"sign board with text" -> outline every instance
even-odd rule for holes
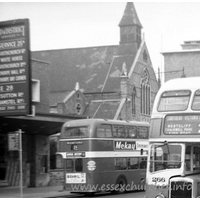
[[[10,133],[12,134],[8,134],[8,150],[11,151],[15,151],[19,150],[19,134],[15,133]]]
[[[15,20],[0,22],[0,116],[13,115],[26,115],[31,113],[31,73],[30,52],[29,23],[29,19],[18,19],[20,20]]]
[[[200,115],[194,114],[192,115],[175,115],[171,116],[171,115],[165,117],[164,132],[166,134],[170,134],[174,135],[179,134],[185,135],[183,134],[199,134],[200,136]]]

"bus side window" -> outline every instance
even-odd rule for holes
[[[73,160],[71,159],[66,159],[66,165],[65,163],[66,168],[66,171],[73,171]]]
[[[128,169],[139,169],[139,158],[128,158]]]
[[[78,172],[82,172],[83,168],[83,159],[81,158],[79,158],[75,160],[75,171]]]
[[[129,138],[137,138],[137,127],[133,126],[126,126],[126,131],[128,139]]]
[[[125,158],[116,158],[115,161],[115,170],[126,170],[127,168],[127,159]]]
[[[125,126],[122,126],[118,125],[120,126],[114,125],[113,128],[113,136],[119,138],[125,138]]]
[[[103,124],[104,125],[99,125],[101,126],[97,128],[97,132],[96,137],[101,138],[105,138],[103,137],[109,138],[107,137],[111,138],[112,136],[111,125],[107,125]]]
[[[138,138],[141,139],[148,139],[149,134],[149,130],[148,127],[138,127]]]
[[[140,169],[146,169],[147,165],[147,158],[140,158],[139,161]]]

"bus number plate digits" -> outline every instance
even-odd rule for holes
[[[152,182],[165,182],[165,178],[163,177],[152,177]]]

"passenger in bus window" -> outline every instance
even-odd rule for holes
[[[113,133],[114,137],[121,138],[125,138],[125,127],[123,126],[114,126],[113,129]]]
[[[127,135],[129,138],[137,138],[137,127],[129,126],[126,127]]]

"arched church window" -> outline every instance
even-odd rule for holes
[[[145,68],[143,71],[143,73],[141,77],[141,113],[143,114],[150,115],[150,101],[151,89],[149,81],[149,74],[147,69]]]
[[[135,115],[136,113],[136,89],[134,85],[132,93],[132,114]]]

